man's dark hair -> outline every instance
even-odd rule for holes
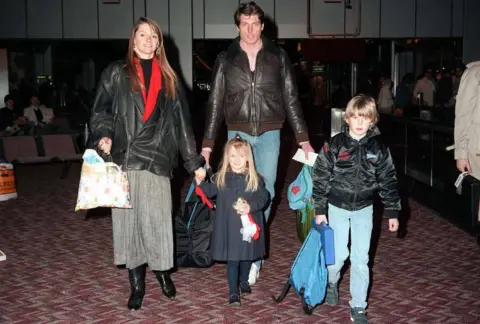
[[[4,102],[6,105],[7,101],[12,100],[14,100],[14,98],[11,94],[7,94],[4,98]]]
[[[240,18],[242,15],[249,16],[256,15],[260,18],[259,19],[262,24],[264,23],[264,11],[253,1],[249,1],[251,2],[240,4],[237,10],[235,11],[234,16],[234,20],[236,25],[239,26],[240,22]]]

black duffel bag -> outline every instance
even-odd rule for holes
[[[461,226],[463,225],[466,229],[470,230],[476,233],[478,246],[480,246],[480,180],[470,175],[466,175],[461,184],[461,190],[456,192],[461,194],[461,200],[457,207],[456,205],[457,215],[457,221],[459,221]]]
[[[210,267],[213,263],[210,253],[211,239],[215,217],[215,211],[203,203],[200,197],[195,194],[195,182],[192,182],[184,204],[180,210],[179,214],[175,218],[176,255],[176,262],[178,267]],[[212,201],[213,206],[216,203]]]

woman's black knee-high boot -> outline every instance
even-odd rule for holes
[[[154,272],[159,283],[162,289],[163,294],[168,298],[172,299],[175,298],[176,294],[176,289],[174,284],[170,276],[170,275],[169,271],[154,271]]]
[[[131,310],[137,310],[141,308],[143,300],[145,293],[145,285],[146,269],[146,265],[142,265],[132,269],[128,269],[129,278],[131,289],[131,294],[128,301],[128,308]]]

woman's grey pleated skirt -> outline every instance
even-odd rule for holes
[[[112,209],[113,240],[114,252],[114,264],[119,265],[125,265],[129,270],[147,263],[151,270],[165,271],[173,268],[174,256],[171,191],[170,178],[156,175],[148,171],[142,170],[127,170],[130,187],[130,192],[133,209]]]

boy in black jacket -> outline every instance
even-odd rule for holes
[[[327,222],[327,205],[328,207],[328,221],[334,232],[335,264],[328,266],[328,281],[326,303],[330,305],[337,305],[339,300],[337,283],[345,260],[349,255],[348,245],[349,233],[351,231],[351,248],[350,253],[351,269],[350,290],[352,297],[350,304],[350,318],[355,323],[367,323],[366,310],[367,304],[366,300],[369,281],[368,261],[373,219],[373,202],[375,194],[378,191],[389,219],[389,230],[393,232],[398,230],[398,213],[401,207],[397,186],[396,173],[388,147],[382,141],[377,127],[378,113],[373,98],[364,95],[360,95],[351,99],[347,106],[345,117],[346,125],[342,132],[330,139],[321,150],[313,168],[313,195],[316,212],[316,223]]]

